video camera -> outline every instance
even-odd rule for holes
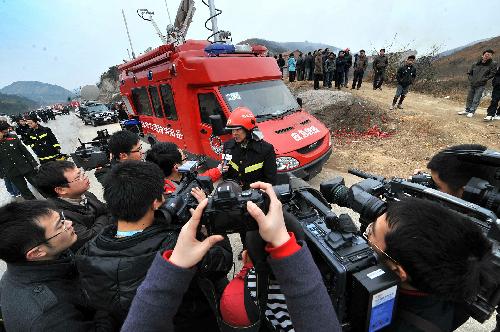
[[[378,264],[376,254],[361,234],[348,215],[336,215],[321,193],[314,189],[302,179],[290,176],[289,183],[273,187],[283,206],[283,210],[295,217],[303,229],[306,241],[316,263],[322,275],[333,305],[344,331],[377,331],[390,324],[394,315],[399,279],[389,268],[382,264]]]
[[[269,207],[269,199],[266,194],[258,190],[251,190],[241,191],[237,184],[231,185],[226,183],[219,186],[213,195],[209,197],[207,206],[202,214],[201,224],[205,226],[209,235],[214,234],[228,234],[258,229],[257,223],[251,218],[246,209],[246,205],[248,201],[252,201],[266,213]],[[172,223],[182,225],[186,223],[191,217],[189,210],[196,207],[198,203],[195,198],[191,193],[192,189],[198,187],[204,191],[208,196],[213,190],[213,185],[211,179],[205,176],[199,176],[197,171],[202,162],[194,161],[188,161],[179,168],[179,172],[183,174],[181,182],[175,191],[166,200],[161,209],[168,220]]]
[[[446,207],[464,215],[481,228],[491,242],[493,250],[493,263],[500,268],[500,221],[492,211],[472,203],[430,188],[398,178],[389,179],[355,170],[350,169],[349,173],[365,178],[349,188],[345,186],[343,178],[339,177],[322,183],[320,187],[321,192],[329,202],[352,209],[360,214],[361,229],[364,229],[379,216],[385,212],[387,201],[393,201],[409,196],[435,201]],[[468,304],[470,316],[481,323],[490,318],[500,300],[500,288],[492,290],[481,290],[474,301]]]
[[[73,161],[77,167],[81,167],[85,169],[85,170],[89,170],[104,166],[109,163],[109,155],[108,140],[110,136],[107,129],[97,131],[97,135],[94,139],[89,142],[82,142],[79,138],[80,145],[75,152],[71,154]]]

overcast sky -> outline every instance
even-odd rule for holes
[[[406,44],[424,54],[432,45],[440,45],[443,51],[482,39],[500,35],[500,0],[484,0],[476,4],[469,0],[359,0],[355,1],[321,0],[244,0],[215,0],[216,6],[224,12],[218,18],[219,28],[231,31],[235,43],[245,39],[255,37],[278,41],[306,41],[321,42],[343,48],[372,50],[395,42],[391,49],[397,50]],[[124,8],[136,55],[142,53],[146,48],[159,46],[161,42],[154,32],[152,25],[136,16],[136,8],[147,8],[155,12],[155,21],[164,32],[169,21],[164,0],[125,1],[121,0],[0,0],[0,88],[15,81],[34,80],[60,85],[70,90],[83,85],[96,83],[101,75],[107,68],[128,58],[127,51],[129,47],[121,12]],[[200,0],[195,0],[196,12],[187,37],[197,39],[206,39],[210,33],[202,25],[209,16],[207,9]],[[181,0],[166,0],[173,20]]]

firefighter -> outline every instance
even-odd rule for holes
[[[228,180],[234,180],[240,184],[244,190],[249,189],[251,183],[258,181],[275,184],[277,175],[276,157],[273,145],[263,140],[263,136],[257,126],[256,119],[251,110],[245,107],[238,107],[232,113],[227,122],[226,127],[232,131],[233,138],[224,144],[224,160],[226,160],[229,166],[223,177]],[[243,245],[243,249],[246,249],[246,233],[240,233],[241,241]],[[242,251],[238,254],[238,260],[242,259]]]
[[[261,181],[275,185],[277,172],[276,157],[273,145],[263,140],[263,136],[257,126],[256,118],[248,108],[244,107],[238,107],[232,113],[227,122],[226,128],[232,131],[233,138],[224,144],[224,154],[231,157],[227,158],[229,166],[228,171],[224,174],[224,178],[234,180],[242,186],[243,190],[249,189],[250,184],[257,181]]]
[[[60,145],[57,139],[53,133],[50,128],[44,127],[38,124],[38,117],[35,115],[30,115],[26,118],[28,126],[31,127],[27,135],[27,139],[26,143],[31,147],[37,156],[41,164],[51,161],[53,161],[61,158]]]

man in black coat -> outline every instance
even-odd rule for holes
[[[346,63],[344,55],[344,51],[339,51],[338,57],[336,58],[335,63],[336,67],[335,72],[335,87],[340,91],[341,87],[344,83],[344,79]]]
[[[61,153],[61,147],[57,139],[53,133],[50,128],[39,125],[37,115],[33,116],[29,116],[27,119],[27,123],[31,130],[28,133],[27,143],[33,150],[39,159],[40,163],[43,163],[55,160],[60,157]]]
[[[81,278],[82,285],[95,309],[108,311],[122,323],[125,318],[137,288],[143,280],[155,256],[165,250],[173,249],[177,240],[179,230],[182,225],[180,221],[174,223],[167,221],[161,212],[157,211],[164,202],[163,195],[164,175],[158,166],[149,162],[135,161],[124,161],[113,167],[109,172],[110,180],[105,183],[104,197],[111,213],[117,220],[117,224],[106,227],[96,238],[84,244],[76,258],[77,265]],[[174,320],[177,331],[217,331],[216,319],[196,280],[191,285]],[[232,265],[232,252],[228,238],[212,248],[200,265],[198,277],[208,277],[215,283],[225,283],[225,277]]]
[[[21,193],[22,197],[27,200],[37,199],[29,189],[26,180],[26,179],[32,184],[34,184],[34,178],[38,164],[32,155],[17,136],[9,134],[10,125],[4,121],[0,121],[0,176],[8,178]]]
[[[373,88],[374,90],[379,89],[381,90],[382,85],[384,80],[385,80],[385,72],[388,65],[388,59],[386,55],[385,54],[385,49],[380,49],[379,55],[374,58],[373,65],[374,76],[373,81]]]
[[[88,191],[90,187],[90,182],[84,170],[77,168],[73,162],[67,161],[52,161],[42,165],[35,179],[38,188],[59,210],[63,211],[66,217],[73,221],[73,227],[79,239],[71,246],[72,251],[77,251],[81,246],[93,238],[106,226],[112,224],[113,220],[105,204],[99,200],[95,195]]]
[[[50,202],[43,200],[10,203],[0,208],[0,258],[7,263],[7,269],[0,283],[0,303],[5,327],[7,331],[52,331],[57,332],[82,331],[116,331],[118,327],[115,321],[102,312],[97,313],[89,307],[84,293],[81,287],[71,252],[67,249],[78,240],[71,223],[64,215],[54,210]]]
[[[500,70],[497,69],[497,70],[492,82],[493,89],[492,93],[491,102],[487,110],[487,115],[484,119],[485,121],[500,120],[500,109],[499,105],[500,99]]]
[[[416,70],[413,64],[415,60],[415,55],[410,55],[406,60],[404,65],[397,69],[397,84],[396,93],[393,99],[391,109],[392,111],[398,102],[397,107],[399,109],[403,109],[402,105],[403,101],[407,94],[410,86],[416,78]]]

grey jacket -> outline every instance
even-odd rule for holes
[[[379,55],[374,59],[373,64],[373,69],[376,71],[385,71],[385,70],[388,65],[388,60],[387,56],[383,55],[384,56]]]
[[[496,73],[497,69],[497,63],[491,59],[484,63],[480,60],[472,65],[470,69],[467,74],[468,74],[469,84],[470,82],[471,87],[478,87],[486,85],[487,81],[494,77]]]

